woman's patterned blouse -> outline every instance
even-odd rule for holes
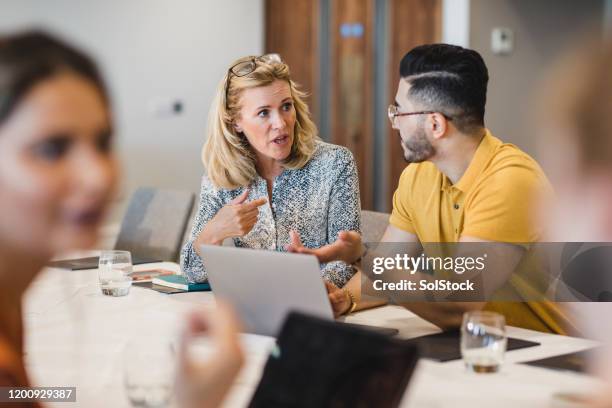
[[[319,141],[314,154],[303,168],[291,170],[286,168],[273,182],[271,201],[259,207],[258,219],[252,230],[245,236],[233,239],[235,246],[240,247],[285,251],[290,241],[289,231],[293,230],[297,231],[306,247],[317,248],[335,241],[339,232],[343,230],[353,230],[360,231],[360,197],[357,173],[353,156],[347,148]],[[202,282],[207,280],[207,274],[200,257],[192,246],[194,241],[208,221],[212,219],[221,208],[244,191],[244,187],[229,190],[215,187],[205,175],[202,182],[199,206],[190,237],[181,252],[181,265],[183,272],[191,282]],[[321,265],[321,275],[340,288],[354,275],[353,266],[337,261]],[[250,185],[249,201],[262,197],[269,198],[266,181],[258,176]]]

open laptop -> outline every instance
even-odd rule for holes
[[[200,249],[213,293],[226,299],[233,304],[241,318],[246,332],[271,336],[277,336],[286,317],[290,311],[297,311],[330,320],[334,319],[333,313],[321,274],[318,260],[314,256],[273,251],[220,246],[202,245]],[[399,333],[396,329],[350,324],[390,335]]]

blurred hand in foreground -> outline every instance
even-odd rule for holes
[[[243,363],[243,353],[239,343],[239,337],[240,325],[233,310],[228,304],[218,300],[216,309],[209,311],[195,311],[189,314],[186,327],[182,335],[179,356],[177,386],[177,395],[180,406],[187,408],[216,408],[222,403],[227,392],[231,386]],[[215,350],[206,361],[198,361],[189,355],[189,344],[194,338],[204,334],[208,336],[212,346]]]

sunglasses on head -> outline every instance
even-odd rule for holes
[[[230,78],[232,75],[238,77],[242,77],[250,74],[256,70],[258,62],[261,62],[266,64],[275,63],[282,63],[280,55],[275,53],[271,53],[256,57],[252,57],[248,60],[242,61],[235,64],[229,68],[226,78],[225,89],[225,94],[226,110],[227,108],[227,104]]]

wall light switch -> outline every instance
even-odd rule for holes
[[[512,53],[514,48],[514,33],[512,29],[500,27],[497,27],[492,29],[491,36],[491,48],[492,52],[496,55],[508,55]]]

